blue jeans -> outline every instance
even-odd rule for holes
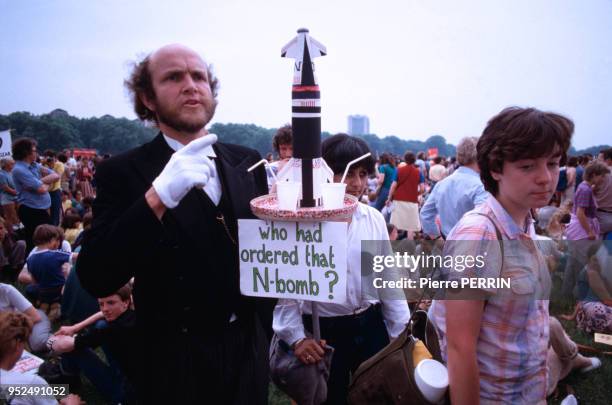
[[[374,207],[380,212],[385,205],[390,190],[391,189],[382,187],[380,191],[378,196],[374,203]]]

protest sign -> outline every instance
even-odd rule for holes
[[[340,222],[283,222],[256,220],[239,220],[240,289],[243,294],[250,296],[286,298],[325,302],[344,302],[346,298],[347,253],[347,234],[348,224]]]
[[[25,374],[36,374],[39,366],[43,363],[42,359],[24,350],[20,358],[15,365],[10,371]]]
[[[12,155],[12,142],[11,135],[9,130],[5,130],[7,131],[1,131],[0,134],[0,158],[9,157],[13,156]]]

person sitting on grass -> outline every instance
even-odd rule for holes
[[[0,281],[14,283],[19,272],[23,266],[25,261],[26,245],[25,241],[21,240],[16,240],[9,227],[7,227],[5,220],[0,216]]]
[[[33,239],[37,249],[27,258],[27,270],[19,275],[19,279],[22,283],[29,284],[26,288],[26,294],[32,302],[39,302],[41,310],[48,313],[51,321],[59,318],[60,312],[60,304],[62,292],[70,267],[70,261],[73,254],[57,250],[61,244],[62,234],[59,228],[52,225],[44,224],[38,226],[34,232]]]
[[[398,239],[398,230],[396,226],[392,224],[388,223],[387,226],[387,231],[389,236],[389,240],[392,241],[394,241]]]
[[[92,212],[92,208],[94,199],[94,196],[84,197],[81,202],[82,208],[81,217],[82,217],[88,213]]]
[[[82,230],[78,235],[75,240],[73,244],[73,249],[77,249],[80,245],[81,246],[84,234],[83,230],[84,231],[88,230],[91,226],[93,218],[93,215],[91,211],[86,213],[83,217],[82,224]]]
[[[549,326],[550,334],[548,350],[546,359],[547,371],[547,388],[546,393],[547,397],[553,394],[559,382],[568,376],[574,370],[584,373],[594,370],[600,367],[602,363],[600,359],[596,357],[585,357],[578,352],[578,346],[572,341],[556,318],[551,316],[549,319]]]
[[[33,328],[28,341],[31,350],[35,352],[42,352],[47,351],[46,343],[51,334],[51,324],[45,313],[35,308],[30,301],[26,298],[13,286],[9,284],[0,283],[0,312],[11,311],[16,311],[25,314],[33,324]]]
[[[83,196],[82,191],[79,190],[74,193],[71,202],[71,209],[77,210],[76,211],[81,217],[84,213],[83,202]]]
[[[69,192],[71,191],[63,190],[61,196],[62,208],[62,212],[65,216],[66,211],[71,208],[72,208],[72,194]]]
[[[62,223],[62,227],[64,230],[65,241],[66,239],[72,247],[74,245],[77,238],[83,230],[82,221],[81,217],[78,215],[73,213],[69,213],[64,216]]]
[[[15,386],[48,386],[47,382],[42,378],[35,374],[25,374],[14,371],[11,371],[15,366],[22,355],[26,344],[32,331],[32,322],[30,318],[23,313],[11,311],[0,312],[0,383],[1,381],[0,391],[3,391],[1,397],[7,398],[9,404],[14,405],[24,404],[43,405],[55,405],[59,403],[54,398],[30,395],[26,396],[15,396],[3,387],[10,385]],[[60,404],[67,405],[77,405],[82,403],[78,395],[71,394],[59,401]]]
[[[54,352],[63,354],[61,362],[63,372],[69,375],[76,375],[81,371],[94,385],[103,396],[114,403],[129,403],[135,399],[135,379],[138,369],[137,358],[133,354],[137,344],[135,328],[135,313],[131,306],[131,284],[126,284],[115,293],[107,297],[97,299],[101,310],[84,321],[74,326],[62,327],[48,342],[49,348]],[[105,348],[110,365],[106,365],[96,354],[93,349],[100,346]],[[105,326],[89,328],[81,332],[86,326],[92,325],[102,319],[107,322]]]
[[[578,278],[578,303],[572,316],[561,316],[565,319],[570,320],[576,319],[578,328],[588,333],[597,333],[612,334],[612,243],[607,242],[600,245],[595,253],[589,260],[587,265],[580,272]]]

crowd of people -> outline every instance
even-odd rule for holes
[[[612,291],[611,243],[596,243],[612,238],[609,216],[612,211],[612,149],[602,150],[599,156],[566,156],[574,124],[563,116],[518,108],[506,110],[491,120],[482,137],[466,137],[459,142],[453,159],[437,156],[428,160],[424,152],[407,151],[402,158],[383,152],[371,170],[369,159],[350,171],[349,179],[361,171],[367,178],[356,186],[347,179],[347,192],[360,198],[362,204],[379,211],[381,215],[369,214],[374,222],[387,222],[389,240],[413,240],[412,254],[431,250],[432,243],[439,253],[463,254],[454,241],[479,239],[534,240],[539,251],[516,253],[519,262],[513,263],[504,255],[504,266],[526,267],[526,257],[536,260],[528,265],[530,274],[540,272],[540,281],[532,280],[534,286],[551,276],[563,285],[563,300],[577,303],[573,315],[555,314],[565,320],[576,320],[576,326],[587,333],[612,333],[610,299]],[[582,357],[556,317],[548,315],[548,299],[522,310],[509,311],[508,301],[495,306],[489,298],[483,312],[480,299],[464,306],[453,300],[447,305],[444,300],[420,302],[418,309],[427,309],[437,328],[451,376],[451,397],[454,403],[497,403],[504,402],[536,403],[554,392],[558,382],[576,368],[584,372],[599,368],[601,359]],[[280,299],[274,313],[274,332],[294,348],[296,355],[307,364],[324,360],[326,344],[340,349],[339,360],[332,360],[327,403],[344,403],[351,374],[364,359],[354,341],[364,342],[385,328],[368,324],[368,334],[363,335],[350,325],[351,311],[334,305],[323,305],[323,329],[329,323],[351,329],[351,336],[338,343],[337,332],[325,330],[323,344],[317,345],[311,337],[309,303]],[[338,134],[323,141],[323,156],[331,167],[340,159],[334,171],[340,173],[348,162],[370,149],[344,146],[342,160],[333,154],[326,155],[326,146],[347,143],[346,135]],[[557,127],[551,132],[545,126],[504,136],[506,121],[513,121],[515,126],[529,126],[540,120],[549,120]],[[521,324],[513,335],[478,326],[484,322],[494,325]],[[292,143],[285,126],[273,139],[277,153],[279,142]],[[379,229],[359,232],[360,240],[382,239]],[[413,309],[419,294],[407,290],[407,301]],[[391,330],[393,322],[384,316],[389,339],[399,333]],[[474,342],[472,357],[465,358],[467,342]],[[576,188],[570,194],[564,190],[565,174],[571,167],[566,187]],[[356,230],[350,223],[348,241],[360,245],[351,236]],[[533,335],[516,347],[527,329]],[[358,308],[371,306],[349,300],[349,305]],[[290,156],[279,154],[279,163],[283,164]],[[359,280],[347,288],[359,291]],[[342,353],[345,345],[351,348],[350,355]],[[447,353],[448,346],[460,350],[456,353]],[[579,240],[594,241],[589,244],[575,244]],[[492,174],[481,176],[482,167]],[[526,363],[523,358],[528,353],[533,356]]]
[[[449,376],[449,400],[454,404],[495,403],[544,403],[571,370],[591,371],[602,365],[601,359],[582,356],[557,319],[549,314],[550,289],[560,283],[564,299],[572,299],[576,309],[562,317],[587,333],[612,333],[612,266],[610,249],[612,205],[612,149],[603,150],[598,158],[567,156],[574,125],[567,117],[530,108],[507,108],[490,120],[481,136],[461,139],[455,157],[428,156],[422,151],[407,151],[401,158],[387,152],[358,161],[345,175],[346,192],[361,201],[349,221],[347,240],[347,297],[345,302],[318,304],[321,340],[314,339],[312,306],[308,301],[246,297],[239,290],[237,218],[254,218],[248,205],[252,198],[274,191],[274,177],[261,166],[250,174],[245,170],[261,159],[257,151],[220,142],[204,128],[216,111],[217,81],[209,67],[194,50],[171,44],[143,58],[126,81],[138,116],[161,129],[154,141],[110,159],[74,159],[68,151],[38,155],[34,139],[22,138],[13,143],[13,158],[0,161],[0,242],[0,371],[3,384],[37,384],[68,382],[73,389],[84,375],[108,403],[206,402],[260,404],[268,403],[269,345],[273,335],[304,365],[315,365],[331,356],[325,404],[346,404],[352,372],[402,333],[414,310],[425,309],[435,326]],[[484,299],[449,298],[418,302],[407,293],[406,299],[374,298],[364,292],[361,257],[362,241],[384,241],[374,254],[391,255],[391,240],[411,241],[415,252],[433,249],[447,255],[475,254],[489,244],[461,244],[457,241],[499,242],[502,258],[484,268],[487,274],[510,277],[513,283],[511,298],[483,289]],[[321,154],[338,183],[348,163],[372,150],[362,139],[338,133],[322,141]],[[272,145],[279,158],[269,168],[277,174],[292,156],[292,132],[289,124],[278,131]],[[47,359],[40,372],[48,381],[10,371],[26,348]],[[62,403],[80,403],[80,397],[70,394]],[[55,403],[53,399],[30,398],[31,403]],[[308,403],[296,393],[293,401]],[[106,361],[94,350],[100,346]]]
[[[60,320],[70,320],[70,310],[62,314],[62,307],[65,303],[64,293],[80,248],[83,230],[87,229],[92,219],[92,205],[95,195],[92,183],[95,164],[100,160],[73,156],[70,150],[57,153],[50,149],[39,155],[36,140],[29,138],[21,138],[14,141],[12,157],[0,159],[0,203],[0,311],[5,313],[16,312],[6,317],[7,329],[2,331],[10,335],[18,333],[21,340],[26,339],[28,349],[45,357],[50,353],[49,343]],[[9,373],[10,367],[3,370],[2,384],[17,384],[26,381],[17,373]],[[24,347],[15,346],[10,362],[17,361]],[[77,396],[70,396],[61,403],[81,403]],[[30,384],[40,384],[40,377],[35,377]],[[47,402],[41,399],[41,403],[53,403],[52,399]]]

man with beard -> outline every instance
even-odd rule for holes
[[[246,169],[261,159],[256,151],[241,146],[216,143],[217,138],[204,128],[215,112],[217,82],[206,63],[192,50],[180,45],[168,45],[149,55],[136,65],[125,83],[133,98],[135,111],[140,119],[154,123],[161,131],[151,142],[101,163],[96,174],[98,192],[93,207],[93,225],[85,235],[77,267],[83,287],[99,298],[109,295],[135,276],[134,296],[140,345],[133,349],[141,355],[137,391],[141,403],[171,402],[182,403],[218,402],[236,404],[258,404],[267,402],[268,351],[265,330],[270,330],[274,301],[244,297],[239,292],[237,218],[252,218],[249,203],[251,199],[268,191],[264,168],[248,173]]]

